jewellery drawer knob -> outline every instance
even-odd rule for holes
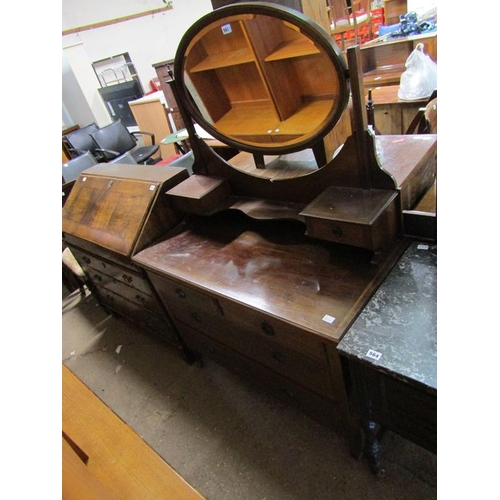
[[[102,281],[102,276],[101,276],[97,274],[96,273],[93,277],[94,280],[100,282]]]
[[[131,283],[133,280],[133,278],[128,275],[124,274],[123,273],[122,277],[124,281],[124,282],[129,283]]]
[[[275,334],[273,326],[265,321],[263,323],[262,321],[261,327],[264,333],[268,335],[273,335]]]
[[[339,227],[333,226],[331,229],[332,234],[335,236],[339,237],[343,235],[343,231]]]
[[[146,301],[145,298],[139,295],[136,295],[135,298],[137,302],[144,305]]]
[[[180,298],[182,299],[186,297],[186,294],[184,290],[179,288],[178,287],[175,291],[176,295]]]

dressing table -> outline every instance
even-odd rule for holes
[[[187,131],[194,158],[191,175],[162,192],[171,210],[183,218],[180,223],[130,258],[134,264],[144,271],[188,350],[200,359],[209,358],[233,370],[326,425],[345,434],[354,453],[360,447],[358,419],[348,400],[349,373],[345,371],[337,345],[403,254],[412,239],[405,237],[403,211],[413,209],[436,178],[436,136],[374,136],[368,128],[359,47],[347,50],[347,61],[338,48],[316,23],[297,11],[276,5],[254,2],[234,4],[212,11],[192,25],[181,40],[175,59],[175,78],[169,82]],[[196,124],[216,139],[242,152],[226,161],[197,135]],[[350,105],[352,132],[334,152],[326,139],[344,118]]]
[[[368,129],[359,46],[347,50],[347,60],[321,27],[305,15],[283,6],[255,2],[234,4],[214,10],[194,23],[181,39],[174,62],[176,78],[168,81],[189,137],[193,162],[189,169],[178,166],[97,165],[81,173],[63,209],[63,237],[87,275],[89,288],[103,307],[170,341],[188,362],[211,358],[345,436],[356,455],[361,445],[358,413],[349,401],[350,376],[337,346],[412,242],[406,223],[410,216],[414,229],[426,226],[417,222],[422,212],[415,209],[436,181],[436,135],[376,136]],[[239,153],[228,161],[214,151],[197,133],[197,126]],[[343,137],[346,113],[351,119],[349,135],[334,149],[330,137]]]

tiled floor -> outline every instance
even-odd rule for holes
[[[387,431],[383,439],[383,460],[387,475],[380,479],[372,475],[363,459],[358,460],[350,455],[342,437],[325,428],[210,361],[202,366],[185,364],[176,350],[143,333],[127,321],[106,314],[89,294],[84,300],[77,292],[69,294],[63,288],[62,330],[62,360],[78,377],[147,442],[196,489],[211,500],[346,500],[350,499],[421,500],[437,498],[437,456]]]

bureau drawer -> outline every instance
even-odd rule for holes
[[[169,319],[165,315],[157,314],[145,309],[139,305],[130,301],[106,288],[98,287],[97,291],[101,300],[105,306],[137,324],[143,326],[150,331],[160,336],[162,338],[177,343],[177,339],[173,329],[174,328]]]
[[[106,275],[118,281],[120,281],[145,293],[151,295],[150,285],[139,272],[135,273],[129,269],[125,269],[99,257],[81,251],[77,249],[71,248],[71,250],[88,275],[92,278],[93,271],[97,271]]]
[[[181,333],[188,347],[199,354],[210,358],[234,372],[265,388],[275,396],[296,407],[304,413],[326,426],[337,429],[340,424],[340,415],[337,403],[332,398],[325,398],[307,389],[253,361],[214,340],[183,324]]]
[[[104,288],[117,294],[132,302],[153,312],[162,314],[163,310],[161,305],[156,298],[157,297],[144,293],[140,290],[124,284],[124,283],[94,269],[89,275],[95,285]]]

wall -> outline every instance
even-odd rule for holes
[[[172,0],[173,8],[163,12],[73,34],[62,36],[62,49],[80,44],[87,54],[89,66],[93,62],[125,52],[129,53],[144,89],[148,89],[150,80],[156,76],[152,64],[173,58],[180,40],[187,29],[198,19],[212,10],[211,0]],[[62,0],[62,31],[129,15],[164,6],[163,0],[84,0]],[[89,108],[94,111],[95,98],[89,96],[92,90],[97,94],[99,83],[95,77],[95,89],[82,88],[89,82],[80,82],[83,94],[90,99]],[[87,125],[87,113],[73,115],[70,111],[72,120],[82,126]],[[63,104],[68,111],[75,108],[63,100]],[[73,68],[75,75],[81,71],[77,68]]]

